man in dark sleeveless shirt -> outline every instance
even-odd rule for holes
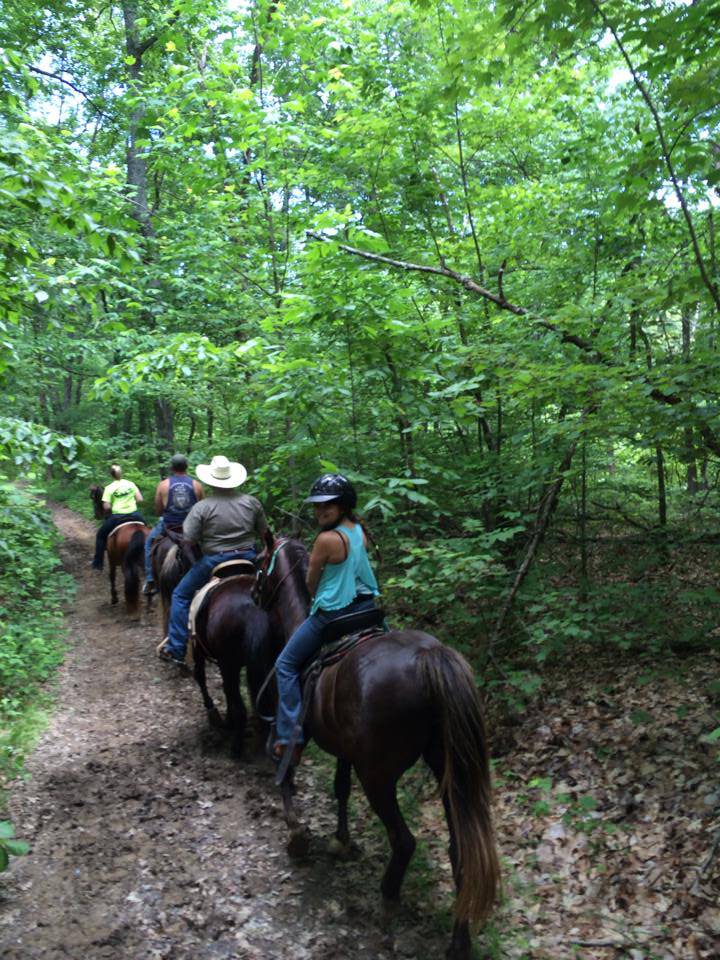
[[[171,475],[157,485],[155,493],[155,510],[161,518],[145,540],[145,570],[146,580],[144,590],[145,594],[155,593],[151,556],[152,544],[155,538],[164,534],[166,527],[181,527],[192,506],[204,497],[202,484],[187,475],[187,458],[181,454],[174,454],[170,461]]]

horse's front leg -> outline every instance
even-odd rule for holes
[[[294,785],[294,769],[291,765],[287,771],[280,786],[285,818],[290,835],[286,848],[290,858],[301,859],[309,855],[310,835],[305,825],[300,822],[295,812],[293,803]]]
[[[117,568],[114,561],[110,559],[109,566],[109,576],[111,591],[111,604],[117,604],[119,600],[116,585],[116,572]]]

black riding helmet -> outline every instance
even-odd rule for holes
[[[348,479],[341,474],[327,473],[316,479],[311,488],[310,495],[306,498],[305,503],[322,503],[334,501],[350,510],[354,509],[357,503],[357,497],[355,489]]]

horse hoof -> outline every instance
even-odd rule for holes
[[[225,725],[217,708],[214,707],[208,710],[208,719],[210,726],[216,729],[224,729]]]
[[[291,834],[291,835],[286,847],[288,855],[293,859],[303,859],[308,856],[310,847],[310,837],[308,831],[304,828]]]
[[[354,844],[349,842],[345,844],[340,841],[336,836],[329,839],[328,848],[328,852],[334,857],[342,861],[347,861],[358,858],[359,853],[359,848]]]
[[[451,944],[445,954],[446,960],[471,960],[471,949],[469,948],[465,949],[464,947],[459,948]]]
[[[383,896],[382,905],[383,916],[387,919],[394,919],[399,914],[401,905],[399,899],[390,899]]]

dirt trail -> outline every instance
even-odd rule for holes
[[[323,764],[308,762],[300,777],[301,807],[317,838],[311,862],[300,866],[289,861],[283,846],[285,831],[268,761],[238,762],[230,758],[228,742],[208,727],[194,681],[180,677],[154,657],[158,621],[128,622],[122,606],[110,607],[107,580],[88,569],[94,526],[65,508],[56,507],[55,520],[64,537],[63,562],[79,583],[76,601],[68,614],[70,646],[60,680],[58,708],[29,765],[30,779],[13,790],[10,810],[19,835],[32,843],[32,856],[18,859],[0,881],[0,954],[4,960],[146,958],[268,960],[272,958],[350,958],[381,960],[393,957],[441,958],[445,944],[437,928],[437,912],[424,913],[429,897],[410,897],[391,934],[383,929],[377,892],[387,848],[382,837],[367,824],[359,840],[363,849],[357,862],[339,863],[330,859],[319,836],[333,833],[333,807]]]

